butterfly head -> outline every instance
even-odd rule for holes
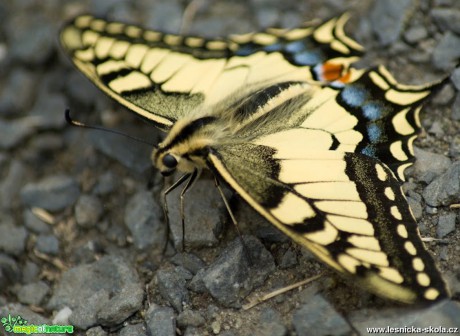
[[[185,173],[190,173],[196,170],[200,170],[206,167],[206,154],[209,147],[215,138],[215,134],[218,129],[215,124],[216,118],[208,116],[189,120],[184,120],[177,122],[164,140],[153,152],[151,158],[155,167],[159,169],[162,175],[167,176],[173,174],[176,170]]]
[[[180,162],[182,161],[180,156],[177,155],[170,152],[163,152],[160,150],[155,150],[152,154],[152,159],[153,163],[160,171],[163,176],[168,176],[173,174],[177,170],[181,168]]]
[[[200,156],[196,156],[192,154],[188,151],[182,152],[177,151],[177,147],[171,150],[165,150],[160,147],[160,148],[154,150],[152,154],[152,161],[154,165],[160,172],[164,176],[169,176],[173,174],[177,171],[184,173],[190,173],[196,170],[200,170],[205,167],[205,162]]]

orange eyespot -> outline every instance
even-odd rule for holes
[[[331,83],[333,82],[345,84],[349,82],[351,78],[351,71],[345,68],[343,64],[331,62],[326,62],[322,64],[315,67],[315,72],[319,80],[323,82],[327,82]]]
[[[329,62],[325,62],[322,66],[322,74],[323,80],[331,82],[332,81],[338,80],[342,77],[342,73],[344,69],[343,65],[341,64]]]

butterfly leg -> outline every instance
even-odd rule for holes
[[[183,175],[176,181],[176,182],[165,190],[163,194],[163,208],[165,220],[167,225],[166,226],[165,243],[163,247],[163,251],[162,254],[164,254],[166,250],[167,246],[168,239],[170,231],[169,218],[169,212],[166,198],[168,194],[182,184],[188,179],[189,179],[192,174],[188,173]]]
[[[232,221],[240,238],[245,254],[250,265],[252,265],[252,263],[249,251],[242,237],[242,235],[238,225],[238,223],[235,217],[227,199],[223,191],[217,178],[215,177],[214,176],[215,184],[219,192]]]
[[[187,191],[188,191],[199,176],[201,172],[197,169],[195,169],[190,175],[189,173],[189,177],[185,186],[181,192],[180,197],[180,212],[181,216],[182,232],[182,251],[186,250],[185,249],[185,225],[184,204],[184,196]]]

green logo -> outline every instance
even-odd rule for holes
[[[28,334],[26,335],[42,333],[43,334],[49,334],[66,333],[73,334],[74,330],[74,327],[70,325],[48,325],[44,324],[40,325],[36,325],[32,324],[28,325],[28,321],[24,319],[19,315],[15,316],[11,316],[11,314],[7,314],[9,316],[1,318],[1,322],[6,332],[14,333],[19,334]]]
[[[27,324],[29,322],[28,321],[23,319],[22,317],[18,315],[19,316],[14,317],[9,314],[8,317],[4,317],[1,319],[1,323],[2,323],[4,328],[6,332],[13,332],[15,326],[23,326]]]

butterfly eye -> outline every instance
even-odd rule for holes
[[[163,157],[162,161],[164,165],[168,168],[174,168],[176,167],[178,163],[176,159],[173,155],[169,154],[167,154]]]

